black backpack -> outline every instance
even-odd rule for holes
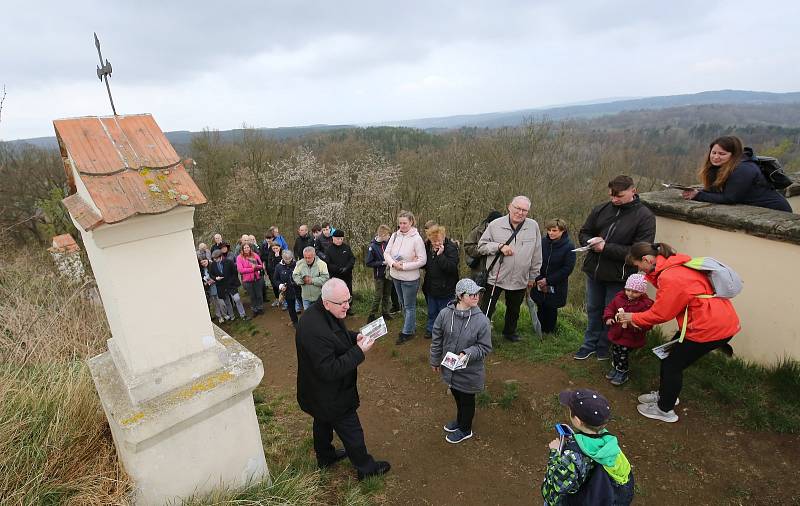
[[[754,153],[753,149],[749,147],[744,147],[744,155],[754,162],[760,169],[768,185],[772,188],[778,190],[782,190],[793,184],[792,179],[787,176],[784,171],[780,162],[774,157],[759,156]]]

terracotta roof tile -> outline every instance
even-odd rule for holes
[[[88,231],[103,223],[103,220],[79,194],[73,194],[61,200],[71,215],[84,230]]]
[[[52,240],[52,247],[48,249],[51,251],[68,252],[72,252],[81,251],[79,246],[74,239],[70,234],[61,234],[63,235],[54,236]]]
[[[181,160],[150,114],[103,117],[89,117],[55,120],[54,125],[68,177],[71,181],[73,167],[88,191],[93,203],[100,211],[99,223],[95,222],[96,215],[87,202],[63,201],[82,215],[79,222],[93,228],[102,223],[116,223],[137,214],[154,214],[168,211],[178,205],[194,206],[205,203],[206,199],[187,172],[185,165],[194,162]]]

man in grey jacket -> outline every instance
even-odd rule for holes
[[[488,267],[499,252],[500,256],[489,274],[488,283],[480,308],[491,320],[499,296],[505,291],[506,309],[503,336],[508,340],[514,342],[518,341],[517,326],[521,304],[525,296],[526,289],[534,286],[542,264],[541,233],[538,224],[533,219],[527,218],[531,204],[530,199],[524,196],[516,196],[508,206],[509,214],[496,219],[489,224],[478,243],[478,252],[483,255],[487,255],[486,262]],[[517,229],[517,234],[509,244],[505,244]]]

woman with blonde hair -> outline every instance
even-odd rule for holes
[[[682,195],[684,199],[720,204],[741,204],[767,208],[780,211],[793,212],[785,197],[777,192],[769,183],[752,157],[745,153],[741,140],[735,136],[721,136],[710,143],[708,152],[699,170],[699,176],[704,188],[700,190],[685,190]]]
[[[398,229],[390,238],[386,246],[384,254],[384,262],[389,269],[397,294],[401,301],[404,312],[404,325],[395,344],[402,344],[413,338],[416,326],[416,295],[419,288],[420,270],[426,263],[427,259],[424,242],[414,226],[415,220],[413,213],[403,210],[398,213]]]

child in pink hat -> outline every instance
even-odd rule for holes
[[[615,316],[618,312],[633,313],[647,311],[653,304],[653,300],[646,294],[647,282],[642,274],[629,275],[624,289],[619,292],[605,309],[602,318],[609,327],[608,336],[611,346],[611,353],[612,369],[605,375],[615,387],[621,385],[629,380],[629,354],[631,350],[643,347],[646,341],[646,332],[652,327],[642,328],[629,324],[616,323]]]

